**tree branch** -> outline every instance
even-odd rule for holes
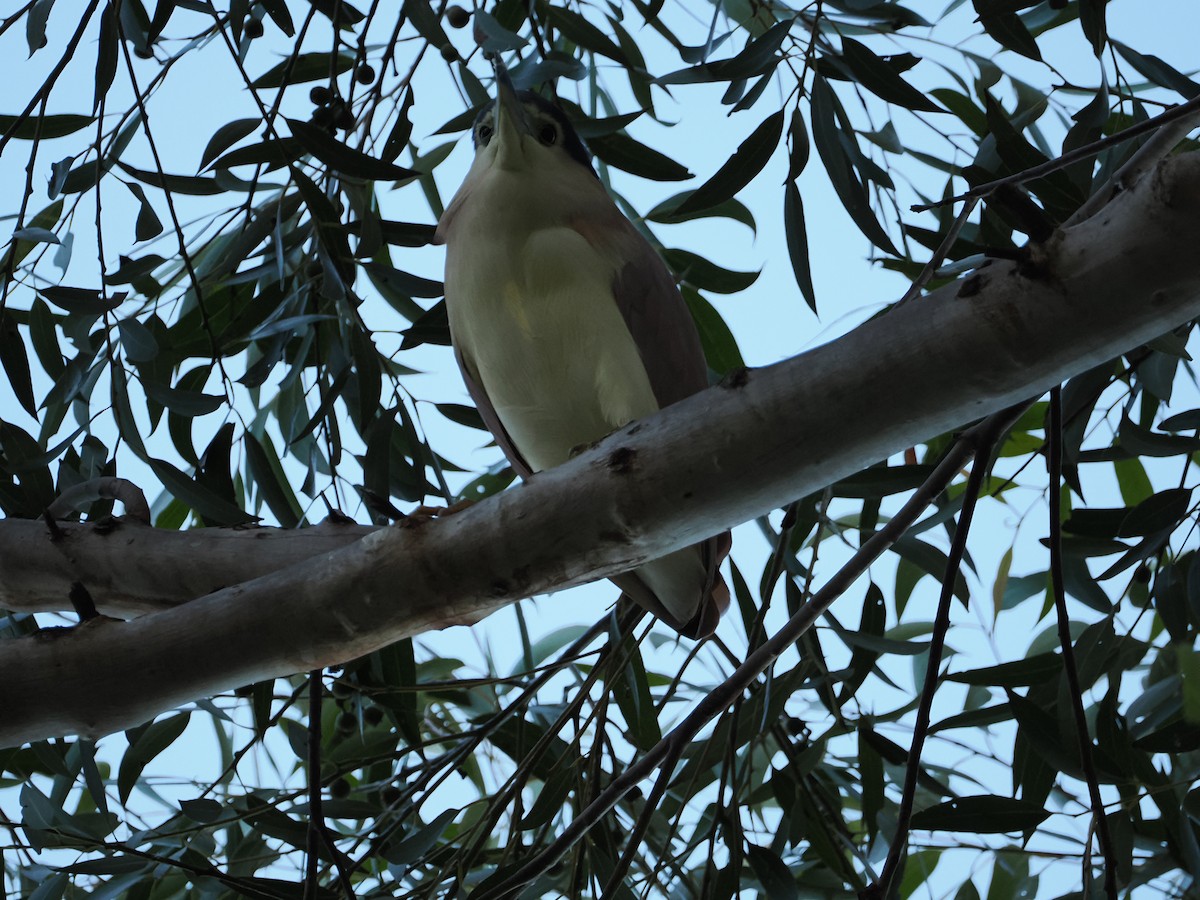
[[[410,635],[479,618],[518,599],[620,572],[792,501],[921,441],[1045,391],[1077,372],[1094,367],[1200,315],[1200,274],[1191,251],[1200,239],[1200,153],[1170,158],[1094,217],[1057,235],[1019,262],[998,262],[870,322],[828,345],[764,369],[739,372],[722,384],[622,429],[580,457],[458,514],[414,528],[378,530],[356,543],[159,613],[126,622],[103,619],[6,642],[0,654],[0,746],[67,733],[96,736],[139,723],[166,709],[243,684],[343,662]],[[179,535],[175,573],[192,575],[214,563],[194,556],[200,532]],[[105,585],[75,573],[100,605],[142,561],[128,555]],[[10,522],[0,532],[0,584],[13,561],[4,545]]]
[[[1001,186],[1023,184],[1031,180],[1051,174],[1079,161],[1093,157],[1106,150],[1146,133],[1154,132],[1177,123],[1183,123],[1181,131],[1172,127],[1165,135],[1180,134],[1175,143],[1182,139],[1195,124],[1195,117],[1200,108],[1200,95],[1167,110],[1155,117],[1137,123],[1124,130],[1091,143],[1078,147],[1042,164],[976,186],[968,191],[930,203],[911,205],[910,210],[914,212],[923,212],[961,201],[986,197]]]

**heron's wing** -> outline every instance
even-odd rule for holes
[[[517,474],[523,479],[527,478],[533,471],[518,451],[503,425],[492,403],[472,369],[464,358],[460,349],[456,346],[454,350],[456,360],[469,393],[489,431]]]
[[[621,256],[626,262],[616,275],[613,285],[614,299],[637,346],[659,406],[665,407],[708,387],[707,365],[693,318],[663,260],[645,238],[622,215]],[[712,633],[729,603],[729,592],[718,569],[731,548],[731,534],[727,531],[694,545],[707,571],[707,583],[697,602],[695,614],[688,622],[677,621],[633,571],[612,579],[629,596],[687,636],[702,637]]]
[[[665,407],[708,386],[707,365],[692,316],[662,258],[639,232],[622,216],[621,255],[626,261],[615,277],[613,285],[614,299],[639,351],[659,406]]]

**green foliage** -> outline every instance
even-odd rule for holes
[[[470,474],[433,446],[427,420],[484,433],[480,416],[462,404],[417,402],[417,368],[450,342],[442,284],[427,274],[452,151],[489,95],[482,49],[502,54],[521,87],[557,86],[605,181],[685,182],[694,176],[662,131],[666,98],[721,96],[738,149],[637,222],[663,247],[656,227],[701,220],[763,232],[782,228],[800,302],[824,310],[809,253],[815,182],[824,179],[883,267],[935,286],[1061,226],[1141,143],[1131,140],[987,198],[956,234],[953,204],[910,215],[900,198],[934,203],[1144,122],[1152,108],[1200,95],[1200,85],[1153,53],[1109,38],[1105,0],[949,3],[938,28],[970,28],[971,43],[959,43],[898,2],[717,3],[698,22],[658,2],[595,4],[499,0],[473,12],[417,0],[399,5],[306,0],[68,4],[34,0],[2,22],[0,40],[50,73],[9,88],[0,124],[0,152],[28,161],[28,181],[7,194],[12,233],[0,256],[0,357],[9,387],[0,417],[0,509],[7,518],[38,518],[60,493],[104,475],[151,480],[155,526],[312,525],[330,502],[382,523],[397,503],[487,498],[513,481],[507,466]],[[620,609],[606,626],[556,632],[513,648],[468,663],[411,640],[326,672],[313,698],[303,676],[248,686],[96,743],[72,738],[0,750],[5,879],[15,897],[299,897],[459,896],[497,884],[552,841],[768,635],[782,606],[795,613],[832,570],[826,561],[865,541],[932,472],[951,434],[847,478],[757,523],[772,549],[760,575],[732,568],[733,607],[722,640],[689,652]],[[966,488],[960,479],[943,494],[858,591],[719,714],[661,779],[627,791],[523,896],[603,896],[838,897],[869,888],[894,838],[906,766],[915,777],[917,810],[895,896],[1034,896],[1047,855],[1059,882],[1099,879],[1106,860],[1089,846],[1089,801],[1045,561],[1011,532],[994,578],[967,554],[961,572],[946,566]],[[1189,788],[1200,776],[1200,583],[1194,467],[1200,420],[1185,328],[1073,378],[1064,385],[1062,575],[1074,617],[1069,625],[1121,890],[1179,895],[1200,875],[1200,807]],[[1044,535],[1046,403],[1035,403],[996,450],[997,469],[983,481],[984,505],[1036,536]],[[712,297],[747,290],[760,276],[675,247],[663,251],[694,317],[714,377],[743,367],[744,356]],[[924,601],[944,581],[977,622],[954,632],[927,753],[909,762],[915,695],[937,631]],[[249,104],[209,134],[165,135],[160,98],[182,105],[206,66],[236,73]],[[1048,58],[1054,36],[1076,35],[1096,57],[1091,83],[1066,85]],[[751,211],[739,194],[782,172],[782,208]],[[219,762],[220,777],[202,782],[179,749],[189,743]],[[413,131],[412,108],[444,104],[444,123],[430,135]],[[29,639],[35,620],[15,611],[0,620],[4,640]],[[88,90],[62,101],[73,60]],[[82,518],[102,522],[113,501],[96,500]],[[452,104],[435,85],[448,75],[460,90]],[[321,884],[302,887],[309,852]]]

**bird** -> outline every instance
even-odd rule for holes
[[[695,323],[666,264],[645,237],[619,209],[595,172],[589,151],[561,108],[538,93],[516,90],[502,64],[495,61],[497,96],[481,109],[471,130],[476,155],[463,183],[439,219],[434,242],[446,244],[445,300],[455,357],[469,393],[500,449],[521,478],[558,465],[617,429],[708,387],[708,370]],[[711,634],[729,603],[729,591],[718,569],[732,545],[728,531],[611,578],[624,594],[683,635],[697,639]]]

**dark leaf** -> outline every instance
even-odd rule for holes
[[[246,455],[247,472],[258,489],[261,500],[265,501],[271,512],[284,528],[294,528],[300,525],[301,510],[293,492],[285,477],[279,460],[267,438],[266,447],[248,432],[243,435],[243,445]]]
[[[311,81],[329,79],[331,70],[336,74],[340,74],[353,68],[355,64],[354,56],[341,53],[332,58],[328,52],[312,52],[299,54],[276,65],[251,83],[251,87],[257,89],[279,87]]]
[[[912,827],[917,830],[964,832],[985,834],[1032,831],[1050,815],[1039,805],[1006,797],[985,795],[957,798],[917,812],[912,816]]]
[[[157,357],[160,348],[152,331],[135,318],[129,317],[119,320],[118,325],[122,347],[128,360],[137,363],[142,363],[150,361]]]
[[[1042,57],[1033,36],[1017,14],[1010,10],[1008,0],[973,0],[981,24],[986,32],[1002,46],[1031,59],[1040,61]]]
[[[277,27],[288,37],[293,37],[295,33],[295,27],[285,0],[261,0],[261,4]]]
[[[987,133],[988,129],[987,119],[983,111],[966,95],[949,88],[935,88],[929,92],[977,136],[981,137]]]
[[[412,299],[411,295],[402,289],[403,279],[391,277],[397,270],[388,264],[365,263],[363,268],[372,284],[392,308],[410,322],[414,322],[424,314],[425,310]]]
[[[1200,429],[1200,409],[1193,409],[1170,416],[1159,424],[1159,428],[1164,431],[1174,432]]]
[[[62,872],[81,875],[128,875],[145,871],[154,864],[132,857],[113,856],[87,860],[61,869]],[[34,900],[36,893],[30,896],[30,900]]]
[[[574,784],[576,774],[565,767],[553,773],[548,781],[544,783],[538,793],[533,805],[521,820],[519,827],[523,830],[538,828],[551,822],[558,816]]]
[[[478,412],[474,407],[453,403],[439,403],[435,406],[445,417],[458,424],[480,430],[486,430],[486,426]]]
[[[709,368],[721,376],[745,365],[735,339],[719,313],[693,288],[685,286],[682,293],[699,333],[702,346]]]
[[[382,160],[392,164],[407,145],[411,136],[412,124],[409,115],[415,99],[414,91],[410,85],[399,107],[396,120],[385,141],[381,156]]]
[[[995,147],[1001,159],[1011,172],[1016,172],[1035,167],[1048,162],[1047,156],[1025,138],[1015,117],[1009,116],[996,100],[989,95],[985,97],[988,126],[995,140]],[[1060,219],[1065,219],[1085,198],[1064,172],[1059,171],[1029,182],[1030,189],[1047,204],[1048,211]],[[1021,196],[1018,191],[1008,195],[1015,200]],[[1035,208],[1034,215],[1040,213]]]
[[[104,298],[99,290],[59,286],[40,289],[39,293],[47,300],[70,313],[96,316],[115,310],[123,301],[127,295],[123,292],[112,294]]]
[[[379,224],[381,235],[384,241],[392,246],[415,247],[421,247],[432,243],[437,229],[435,225],[387,220],[381,220]]]
[[[1118,41],[1109,41],[1127,61],[1143,76],[1155,84],[1176,92],[1189,100],[1200,94],[1200,85],[1175,69],[1157,56],[1141,54]]]
[[[364,269],[376,276],[387,280],[392,287],[404,292],[407,296],[432,299],[443,296],[444,292],[443,283],[402,271],[386,264],[372,262],[363,264]]]
[[[371,654],[369,660],[371,675],[378,686],[373,693],[375,702],[389,709],[395,714],[401,730],[407,740],[414,745],[421,742],[420,723],[421,718],[416,687],[418,679],[412,639],[403,639]]]
[[[1171,529],[1181,524],[1191,504],[1192,490],[1184,488],[1177,488],[1163,491],[1153,495],[1128,512],[1121,523],[1117,536],[1124,538],[1145,536],[1166,529]]]
[[[735,198],[720,204],[690,213],[679,213],[679,208],[694,192],[689,190],[675,195],[662,202],[644,216],[646,220],[666,224],[673,224],[703,218],[721,217],[733,219],[756,231],[756,225],[753,215],[746,206]]]
[[[113,366],[111,370],[111,391],[114,416],[120,436],[139,459],[145,460],[147,455],[129,399],[125,370],[123,366]]]
[[[1057,677],[1062,671],[1062,659],[1057,653],[1042,653],[1023,659],[945,676],[946,680],[970,685],[1011,688],[1042,684],[1049,680]]]
[[[436,304],[414,321],[411,327],[402,333],[403,337],[400,350],[406,350],[427,343],[446,346],[450,344],[448,317],[444,299]]]
[[[639,118],[644,114],[643,110],[601,118],[591,118],[575,105],[560,97],[560,103],[568,114],[579,135],[587,141],[593,138],[617,133]]]
[[[26,14],[26,38],[30,56],[47,44],[46,24],[55,0],[35,0]]]
[[[150,381],[144,381],[143,386],[147,396],[178,415],[189,418],[206,415],[215,411],[224,405],[226,398],[222,395],[212,395],[170,387],[166,385]]]
[[[168,174],[138,169],[118,161],[118,168],[145,184],[175,193],[202,196],[223,193],[226,189],[214,178]]]
[[[19,117],[12,115],[0,115],[0,134],[16,139],[27,140],[56,138],[74,133],[94,123],[94,117],[80,114],[59,114],[55,115],[37,116],[31,115],[18,125]]]
[[[947,557],[945,552],[934,546],[909,535],[904,535],[892,546],[898,555],[933,577],[940,582],[946,575]],[[966,605],[970,595],[961,567],[956,576],[953,593]]]
[[[914,464],[902,466],[877,465],[869,467],[836,483],[833,487],[833,495],[839,497],[862,499],[886,496],[915,489],[925,482],[935,469],[931,464]]]
[[[140,0],[123,0],[119,5],[120,37],[132,45],[133,51],[139,55],[147,55],[151,52],[150,37],[151,22]]]
[[[233,120],[221,126],[211,137],[202,154],[199,169],[203,170],[215,159],[236,143],[252,133],[262,120],[255,118]]]
[[[28,322],[31,340],[35,353],[42,368],[50,378],[57,380],[65,368],[60,343],[59,345],[55,316],[50,310],[48,305],[41,298],[36,298],[32,304]]]
[[[563,36],[578,46],[607,57],[627,68],[634,68],[633,64],[617,45],[597,27],[580,14],[564,7],[551,7],[549,19]]]
[[[101,15],[95,74],[95,90],[93,106],[93,112],[97,111],[110,88],[116,73],[119,37],[116,14],[113,2],[109,1]]]
[[[765,847],[751,844],[746,848],[746,858],[764,892],[759,895],[780,900],[797,900],[800,896],[795,877],[777,853]]]
[[[807,233],[805,224],[803,202],[799,191],[794,181],[789,180],[785,185],[784,206],[784,220],[785,234],[793,273],[801,293],[811,310],[816,314],[817,308],[810,266]]]
[[[126,732],[129,747],[122,758],[117,779],[119,796],[122,803],[126,803],[145,766],[171,745],[184,731],[190,719],[190,713],[184,712],[139,727]]]
[[[0,311],[0,360],[14,395],[29,415],[37,419],[37,404],[33,391],[31,375],[25,343],[20,334],[15,318],[6,311]]]
[[[163,225],[149,202],[141,185],[133,183],[126,183],[126,187],[130,190],[139,201],[140,206],[135,225],[135,237],[137,241],[145,241],[157,236],[163,232]]]
[[[190,800],[181,800],[180,808],[184,815],[196,822],[207,824],[214,822],[220,817],[222,810],[221,804],[217,801],[209,798],[202,798]]]
[[[1091,574],[1083,557],[1064,553],[1063,565],[1064,587],[1068,593],[1089,607],[1103,614],[1110,614],[1113,603]]]
[[[403,840],[385,846],[382,854],[392,865],[410,865],[423,859],[434,846],[446,828],[453,820],[458,812],[452,809],[443,812],[429,824],[417,827],[407,833]]]
[[[979,728],[1005,721],[1012,719],[1012,711],[1007,703],[1001,703],[996,705],[968,711],[950,716],[934,724],[929,731],[930,735],[939,731],[962,727]]]
[[[863,820],[869,835],[875,835],[878,830],[878,819],[885,806],[883,758],[874,747],[868,735],[873,734],[872,730],[864,727],[859,729],[858,738],[858,759],[863,809]]]
[[[401,180],[416,177],[417,172],[371,156],[349,147],[324,129],[307,122],[294,119],[286,119],[293,135],[305,149],[318,159],[343,174],[373,180]]]
[[[614,167],[638,176],[657,181],[680,181],[693,177],[687,168],[669,157],[645,145],[622,133],[616,133],[594,138],[588,144],[597,158]]]
[[[1177,435],[1167,435],[1152,431],[1135,423],[1127,417],[1123,416],[1119,428],[1119,446],[1133,456],[1165,457],[1190,454],[1200,450],[1200,438]]]
[[[945,112],[923,94],[898,75],[895,69],[864,45],[848,37],[842,37],[843,60],[859,84],[885,101],[913,110],[932,112]]]
[[[314,9],[326,16],[338,29],[345,29],[357,24],[365,19],[365,14],[356,8],[347,0],[308,0]]]
[[[855,173],[853,164],[842,145],[841,129],[838,124],[838,101],[825,79],[818,76],[814,81],[812,95],[813,139],[832,183],[848,214],[867,238],[880,249],[893,256],[900,255],[874,215],[866,189]]]
[[[148,463],[163,484],[166,490],[200,516],[229,525],[243,524],[255,521],[255,517],[217,495],[188,477],[169,462],[149,457]]]
[[[164,257],[153,254],[148,255],[134,259],[124,256],[119,257],[120,263],[119,268],[108,273],[105,280],[108,285],[131,284],[150,274],[155,269],[161,266],[167,261]]]
[[[799,177],[807,165],[812,147],[799,105],[793,111],[792,117],[789,129],[790,139],[788,180],[792,181]]]
[[[287,138],[271,139],[234,149],[217,158],[209,167],[215,169],[227,169],[242,165],[266,165],[269,170],[285,167],[301,158],[307,149],[297,138]]]
[[[760,272],[742,272],[726,269],[688,251],[671,249],[663,251],[663,258],[681,281],[692,285],[698,289],[724,294],[732,294],[745,290],[757,280]]]
[[[881,640],[886,620],[886,607],[882,592],[873,581],[868,586],[861,613],[859,631],[855,634],[838,625],[834,626],[836,632],[853,650],[846,672],[838,702],[846,703],[865,681],[880,654],[879,650],[851,638],[865,638],[868,644],[874,640]]]
[[[751,181],[765,166],[775,151],[782,133],[784,114],[782,109],[768,116],[738,148],[730,159],[705,183],[680,205],[676,214],[683,214],[712,207],[731,198]]]
[[[735,32],[733,30],[711,35],[709,39],[705,44],[694,47],[686,46],[677,46],[680,56],[684,61],[695,65],[707,62],[711,57]],[[661,8],[661,2],[657,5]]]
[[[624,665],[609,674],[610,684],[615,699],[625,720],[629,739],[640,749],[647,750],[659,742],[662,736],[639,646],[628,637],[623,640],[614,634],[614,647],[619,647],[619,657],[625,660]]]
[[[428,0],[404,0],[401,14],[408,19],[427,42],[436,49],[448,46],[450,42],[437,15],[431,6]]]
[[[1079,17],[1081,26],[1086,37],[1092,45],[1095,55],[1101,58],[1107,41],[1106,10],[1108,0],[1079,0]]]
[[[655,80],[663,85],[727,81],[755,78],[777,63],[779,51],[795,19],[789,18],[777,23],[761,35],[750,40],[742,51],[730,59],[701,65],[671,73]]]

